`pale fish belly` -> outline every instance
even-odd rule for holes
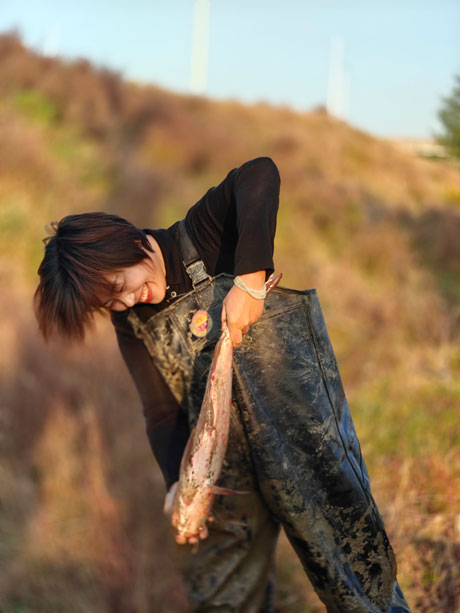
[[[228,329],[225,328],[216,346],[198,422],[191,434],[182,458],[179,481],[173,504],[172,524],[176,531],[176,539],[178,543],[193,542],[207,535],[206,522],[209,518],[216,491],[216,483],[220,475],[227,445],[230,417],[233,349]]]

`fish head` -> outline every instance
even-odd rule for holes
[[[198,536],[205,526],[215,497],[210,488],[204,485],[196,491],[193,496],[188,497],[180,495],[176,496],[171,522],[175,529],[177,535],[183,536],[187,538]]]

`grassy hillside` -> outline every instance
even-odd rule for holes
[[[0,609],[17,613],[72,611],[183,611],[184,604],[166,524],[161,515],[163,486],[146,441],[139,402],[117,351],[109,323],[102,321],[84,347],[45,346],[37,335],[31,305],[46,224],[69,213],[97,210],[117,212],[141,226],[166,226],[179,218],[209,187],[221,181],[230,169],[255,156],[270,155],[278,165],[283,183],[274,258],[287,286],[317,287],[377,499],[398,558],[400,580],[415,611],[453,611],[460,606],[460,494],[460,308],[460,174],[446,164],[418,159],[321,112],[302,113],[261,104],[252,106],[174,95],[154,87],[142,87],[124,82],[120,76],[82,61],[65,63],[29,52],[13,34],[0,38],[0,277],[4,290],[1,294],[1,416],[9,436],[2,436],[0,494],[0,566]],[[284,541],[280,552],[279,611],[323,611]]]

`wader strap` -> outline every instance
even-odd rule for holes
[[[185,220],[181,220],[178,224],[179,238],[184,267],[188,275],[191,279],[194,290],[200,283],[211,279],[210,275],[207,273],[204,262],[201,258],[186,229]]]

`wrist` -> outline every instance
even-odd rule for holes
[[[238,275],[243,282],[246,286],[252,289],[259,290],[263,290],[265,286],[265,280],[266,274],[264,270]]]
[[[253,298],[257,300],[264,300],[266,296],[266,289],[265,282],[260,283],[260,276],[252,276],[253,272],[249,275],[244,275],[234,277],[234,285],[244,292],[249,295]],[[250,282],[253,286],[249,285]]]

